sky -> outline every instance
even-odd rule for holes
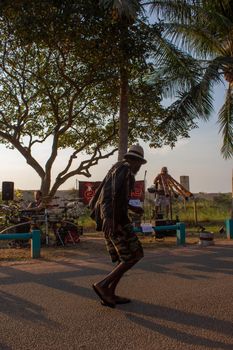
[[[151,186],[155,177],[160,171],[163,166],[167,166],[170,175],[175,179],[180,182],[180,176],[189,176],[190,187],[190,191],[194,193],[204,192],[207,193],[226,193],[232,191],[232,180],[233,160],[224,160],[221,154],[220,150],[222,142],[222,137],[219,133],[219,127],[217,123],[217,114],[224,100],[225,90],[222,85],[215,90],[215,110],[212,116],[208,122],[199,122],[199,128],[190,132],[190,138],[180,140],[177,144],[175,148],[164,147],[161,149],[150,149],[147,144],[140,142],[144,149],[145,157],[147,164],[143,165],[140,171],[136,176],[136,180],[146,180],[146,188]],[[2,145],[0,145],[0,161],[1,165],[0,180],[0,184],[4,181],[14,181],[14,189],[27,190],[35,190],[40,188],[40,179],[34,171],[17,151],[7,149]],[[92,174],[91,178],[82,177],[74,177],[69,180],[58,189],[62,190],[69,190],[77,187],[79,181],[101,181],[110,167],[117,161],[117,154],[110,158],[102,161],[96,166],[91,169]],[[45,145],[35,150],[35,156],[44,164],[48,151],[48,147]],[[67,158],[68,150],[62,151],[58,159],[54,175],[62,166]]]

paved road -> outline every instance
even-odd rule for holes
[[[0,350],[74,350],[78,349],[87,350],[140,350],[144,349],[153,350],[193,349],[197,350],[214,349],[233,350],[233,245],[218,245],[207,248],[190,247],[169,249],[146,250],[144,259],[122,279],[118,293],[133,298],[133,303],[112,309],[101,306],[90,285],[99,279],[111,269],[109,258],[104,252],[102,239],[96,242],[100,250],[92,250],[92,241],[84,242],[84,238],[78,249],[68,252],[65,256],[49,260],[38,260],[27,262],[1,263],[0,272]]]

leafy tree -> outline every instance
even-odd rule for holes
[[[101,159],[111,155],[120,143],[121,147],[120,158],[129,142],[135,142],[139,137],[157,148],[167,144],[173,146],[179,137],[188,137],[188,131],[195,126],[196,115],[187,112],[182,103],[177,101],[165,110],[160,104],[162,92],[174,92],[176,85],[195,86],[200,67],[190,54],[185,54],[168,39],[164,35],[166,28],[165,24],[158,20],[153,24],[149,23],[147,14],[143,13],[142,1],[121,2],[116,0],[107,2],[79,1],[30,1],[19,0],[14,3],[6,0],[0,7],[2,23],[1,40],[1,65],[2,88],[0,96],[1,100],[1,140],[16,147],[41,178],[41,187],[44,194],[53,195],[58,187],[71,176],[80,174],[90,176],[89,169]],[[51,182],[52,167],[56,159],[58,150],[67,146],[74,150],[65,169],[59,173],[53,185]],[[32,155],[32,148],[47,139],[51,140],[52,148],[44,169]],[[89,158],[73,170],[72,165],[78,154],[84,151],[89,154]],[[126,12],[119,5],[131,3]],[[170,80],[164,79],[169,70],[173,72]],[[118,121],[119,105],[123,108],[119,112],[123,117]],[[117,138],[125,132],[124,142]],[[196,107],[205,112],[205,108],[196,103]]]
[[[206,119],[208,118],[212,109],[212,101],[209,95],[206,96],[199,92],[200,75],[202,74],[202,68],[197,60],[190,53],[182,51],[182,47],[175,46],[172,40],[174,33],[169,32],[167,36],[168,26],[164,21],[167,18],[176,30],[181,26],[192,21],[193,9],[193,1],[183,0],[150,1],[136,0],[127,0],[123,1],[115,0],[100,0],[100,4],[103,8],[108,10],[113,17],[124,30],[122,37],[127,38],[130,31],[131,26],[141,21],[151,29],[150,33],[153,46],[148,59],[154,63],[154,69],[147,77],[149,84],[156,84],[162,81],[162,89],[163,97],[175,98],[175,102],[168,108],[167,116],[161,123],[159,128],[163,129],[165,138],[169,137],[170,132],[177,129],[182,130],[183,135],[188,136],[188,130],[197,126],[196,121],[198,117]],[[120,92],[123,96],[120,111],[120,120],[124,126],[120,130],[120,137],[119,147],[123,148],[122,153],[119,151],[119,159],[124,152],[127,145],[127,130],[128,125],[127,100],[127,77],[128,69],[124,69],[121,75],[121,80],[124,90]],[[123,67],[129,67],[130,55],[125,54],[123,63]],[[158,14],[152,17],[149,16],[149,10]],[[186,96],[190,88],[192,91],[192,97]]]
[[[121,15],[123,14],[129,18],[134,17],[138,13],[139,9],[144,10],[148,7],[155,16],[155,20],[159,19],[163,29],[160,36],[155,36],[157,43],[157,58],[160,63],[158,71],[150,76],[150,82],[157,82],[159,78],[163,80],[163,97],[175,97],[175,101],[170,107],[172,114],[165,122],[167,125],[179,123],[181,115],[186,116],[186,120],[193,120],[193,116],[207,120],[213,111],[213,86],[226,81],[228,85],[225,101],[219,112],[219,124],[223,139],[221,151],[224,158],[230,158],[233,154],[233,52],[232,26],[233,10],[233,0],[206,0],[202,1],[196,0],[178,0],[152,1],[128,0],[123,1],[115,0],[101,0],[102,6],[110,6]],[[196,59],[195,65],[190,55]],[[173,43],[178,44],[173,47]]]
[[[19,7],[11,7],[12,14],[10,19],[19,36],[30,42],[39,40],[49,46],[54,45],[54,33],[56,33],[55,42],[60,41],[61,45],[75,43],[80,46],[80,33],[86,38],[83,50],[84,55],[83,59],[91,64],[95,61],[94,66],[95,71],[101,70],[100,65],[96,65],[96,61],[101,62],[102,70],[108,71],[110,64],[112,73],[117,80],[118,91],[115,95],[119,104],[119,137],[118,146],[120,160],[126,151],[128,142],[128,134],[133,134],[129,127],[133,124],[130,120],[129,97],[130,84],[140,76],[151,76],[157,67],[161,67],[161,64],[172,66],[178,76],[182,70],[181,84],[188,78],[184,78],[186,72],[189,79],[196,66],[194,61],[190,55],[185,55],[162,36],[163,27],[160,21],[152,24],[148,22],[148,16],[143,5],[144,1],[106,1],[102,0],[98,2],[88,1],[84,2],[70,1],[63,0],[58,2],[54,0],[49,3],[31,1],[30,6],[26,6],[24,1],[18,1]],[[157,127],[157,133],[164,132],[163,139],[172,141],[172,146],[179,135],[187,138],[189,130],[196,126],[195,116],[186,116],[181,108],[173,105],[167,110],[166,118],[160,119],[160,125],[154,123]],[[162,81],[166,90],[168,83],[158,75],[154,84],[155,100],[160,97],[160,90],[155,88]],[[79,16],[83,5],[85,9],[85,16]],[[155,139],[150,142],[154,146],[159,142]],[[26,22],[28,30],[24,32]],[[150,78],[148,82],[153,90]]]
[[[100,160],[109,157],[117,150],[117,140],[116,136],[119,126],[117,115],[118,109],[118,100],[117,95],[119,87],[118,77],[114,72],[114,68],[104,66],[102,70],[95,71],[98,61],[95,66],[95,55],[91,56],[89,61],[85,61],[83,54],[85,46],[67,45],[54,44],[50,47],[36,43],[22,44],[2,20],[0,34],[0,75],[1,79],[0,100],[0,141],[9,147],[17,149],[41,179],[41,189],[44,195],[52,197],[58,188],[71,176],[78,175],[90,176],[90,168]],[[165,113],[160,104],[160,97],[156,96],[155,91],[161,90],[159,85],[150,87],[144,82],[142,73],[146,68],[136,69],[137,65],[135,63],[135,75],[131,77],[129,86],[130,123],[130,139],[133,143],[139,137],[145,140],[152,140],[156,139],[155,143],[158,147],[167,142],[171,144],[171,140],[165,140],[162,132],[157,132],[156,128],[164,117]],[[71,152],[67,163],[57,176],[53,184],[52,179],[53,168],[60,148],[69,148]],[[51,150],[45,165],[41,165],[33,155],[34,146],[39,147],[44,141],[49,141]],[[78,163],[77,157],[84,152],[87,154],[87,159]],[[148,134],[147,120],[154,126]]]

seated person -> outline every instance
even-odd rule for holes
[[[34,201],[30,202],[27,208],[25,209],[27,210],[31,212],[31,211],[34,212],[39,212],[43,210],[44,210],[44,205],[42,201],[42,192],[38,190],[34,192]]]
[[[30,202],[29,204],[24,211],[28,212],[31,216],[35,215],[44,215],[44,212],[45,206],[42,200],[42,192],[39,190],[38,190],[34,192],[34,201]],[[31,229],[39,229],[41,232],[41,239],[42,243],[45,242],[45,236],[41,228],[41,225],[36,219],[35,222],[31,225]]]

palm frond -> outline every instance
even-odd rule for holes
[[[204,26],[200,28],[195,25],[180,24],[175,22],[173,23],[163,23],[163,27],[164,29],[163,33],[164,37],[168,39],[184,51],[190,53],[195,57],[203,59],[210,58],[214,58],[216,55],[216,53],[220,53],[222,48],[221,43],[218,39],[214,37],[206,30]]]
[[[158,32],[154,38],[154,42],[155,48],[152,56],[154,64],[155,70],[147,77],[149,85],[150,84],[156,83],[157,79],[161,81],[163,85],[163,94],[165,98],[172,97],[176,94],[177,90],[187,90],[199,82],[202,73],[200,63],[191,56],[183,52],[168,40],[162,36]]]
[[[171,105],[171,109],[178,115],[180,115],[185,118],[185,117],[191,120],[200,118],[206,120],[208,120],[210,116],[213,111],[213,98],[210,87],[202,80],[200,83],[194,86],[187,92],[180,92],[178,95],[178,99]]]
[[[213,7],[205,6],[206,5],[195,8],[197,9],[194,19],[194,23],[200,27],[201,29],[203,26],[214,36],[220,38],[228,34],[231,29],[233,24],[232,17],[232,16],[219,10],[217,6]]]
[[[200,79],[200,66],[197,65],[197,62],[193,63],[193,59],[189,61],[187,58],[185,66],[177,64],[172,65],[174,66],[163,66],[156,70],[152,73],[146,77],[148,84],[154,84],[159,81],[161,83],[162,87],[161,91],[164,98],[173,98],[177,95],[177,91],[186,91],[190,89],[193,85],[197,84]],[[185,62],[185,60],[182,61]]]
[[[167,140],[175,139],[175,135],[176,131],[181,137],[189,137],[188,131],[196,127],[197,127],[196,121],[199,117],[207,121],[213,110],[213,100],[211,92],[208,86],[206,86],[206,82],[202,82],[194,86],[187,92],[180,93],[176,101],[169,106],[166,111],[166,115],[163,119],[158,127],[158,131],[163,132],[164,136]]]
[[[182,115],[186,115],[189,119],[195,116],[195,118],[201,118],[207,120],[213,110],[213,86],[222,82],[221,74],[220,76],[219,71],[223,68],[225,64],[231,62],[233,63],[233,59],[225,60],[221,56],[208,63],[208,64],[204,69],[204,74],[200,77],[200,81],[196,84],[192,86],[190,90],[188,91],[181,90],[178,95],[178,98],[171,107],[173,111],[174,110]]]
[[[203,76],[203,80],[207,81],[205,82],[211,81],[213,85],[213,83],[217,84],[223,81],[223,74],[226,68],[226,67],[233,66],[233,57],[226,57],[220,56],[210,61],[207,61],[204,63],[205,67],[205,72]]]
[[[225,18],[224,22],[227,23],[226,20],[228,20],[231,22],[232,22],[233,16],[233,11],[232,0],[202,0],[201,3],[201,8],[203,8],[204,9],[203,14],[204,12],[204,11],[211,15],[212,15],[212,19],[217,18]],[[221,25],[223,24],[222,22]]]
[[[217,1],[213,6],[212,1],[201,1],[195,0],[191,1],[185,0],[179,1],[181,0],[173,1],[175,0],[155,1],[156,0],[150,2],[152,11],[156,12],[159,21],[161,21],[166,29],[163,34],[184,49],[188,50],[188,52],[199,52],[200,55],[209,55],[213,52],[220,54],[224,46],[224,42],[228,36],[232,37],[233,23],[233,18],[232,11],[225,11],[219,6]],[[224,4],[230,1],[222,1]]]
[[[192,20],[194,12],[196,7],[195,2],[197,2],[198,1],[186,0],[159,0],[161,1],[154,0],[150,0],[152,1],[147,1],[147,5],[150,5],[150,9],[151,13],[155,13],[158,17],[161,20],[165,20],[172,21],[175,19],[176,22],[183,23],[190,23]]]
[[[120,17],[123,16],[130,18],[135,18],[138,13],[142,11],[143,13],[143,8],[139,1],[137,0],[100,0],[99,3],[103,8],[107,10],[111,9],[116,11]]]
[[[229,85],[226,96],[225,102],[221,108],[219,112],[219,117],[218,122],[220,126],[220,131],[222,134],[223,140],[223,144],[221,148],[221,152],[224,158],[227,159],[231,158],[233,155],[233,90],[230,84]]]

